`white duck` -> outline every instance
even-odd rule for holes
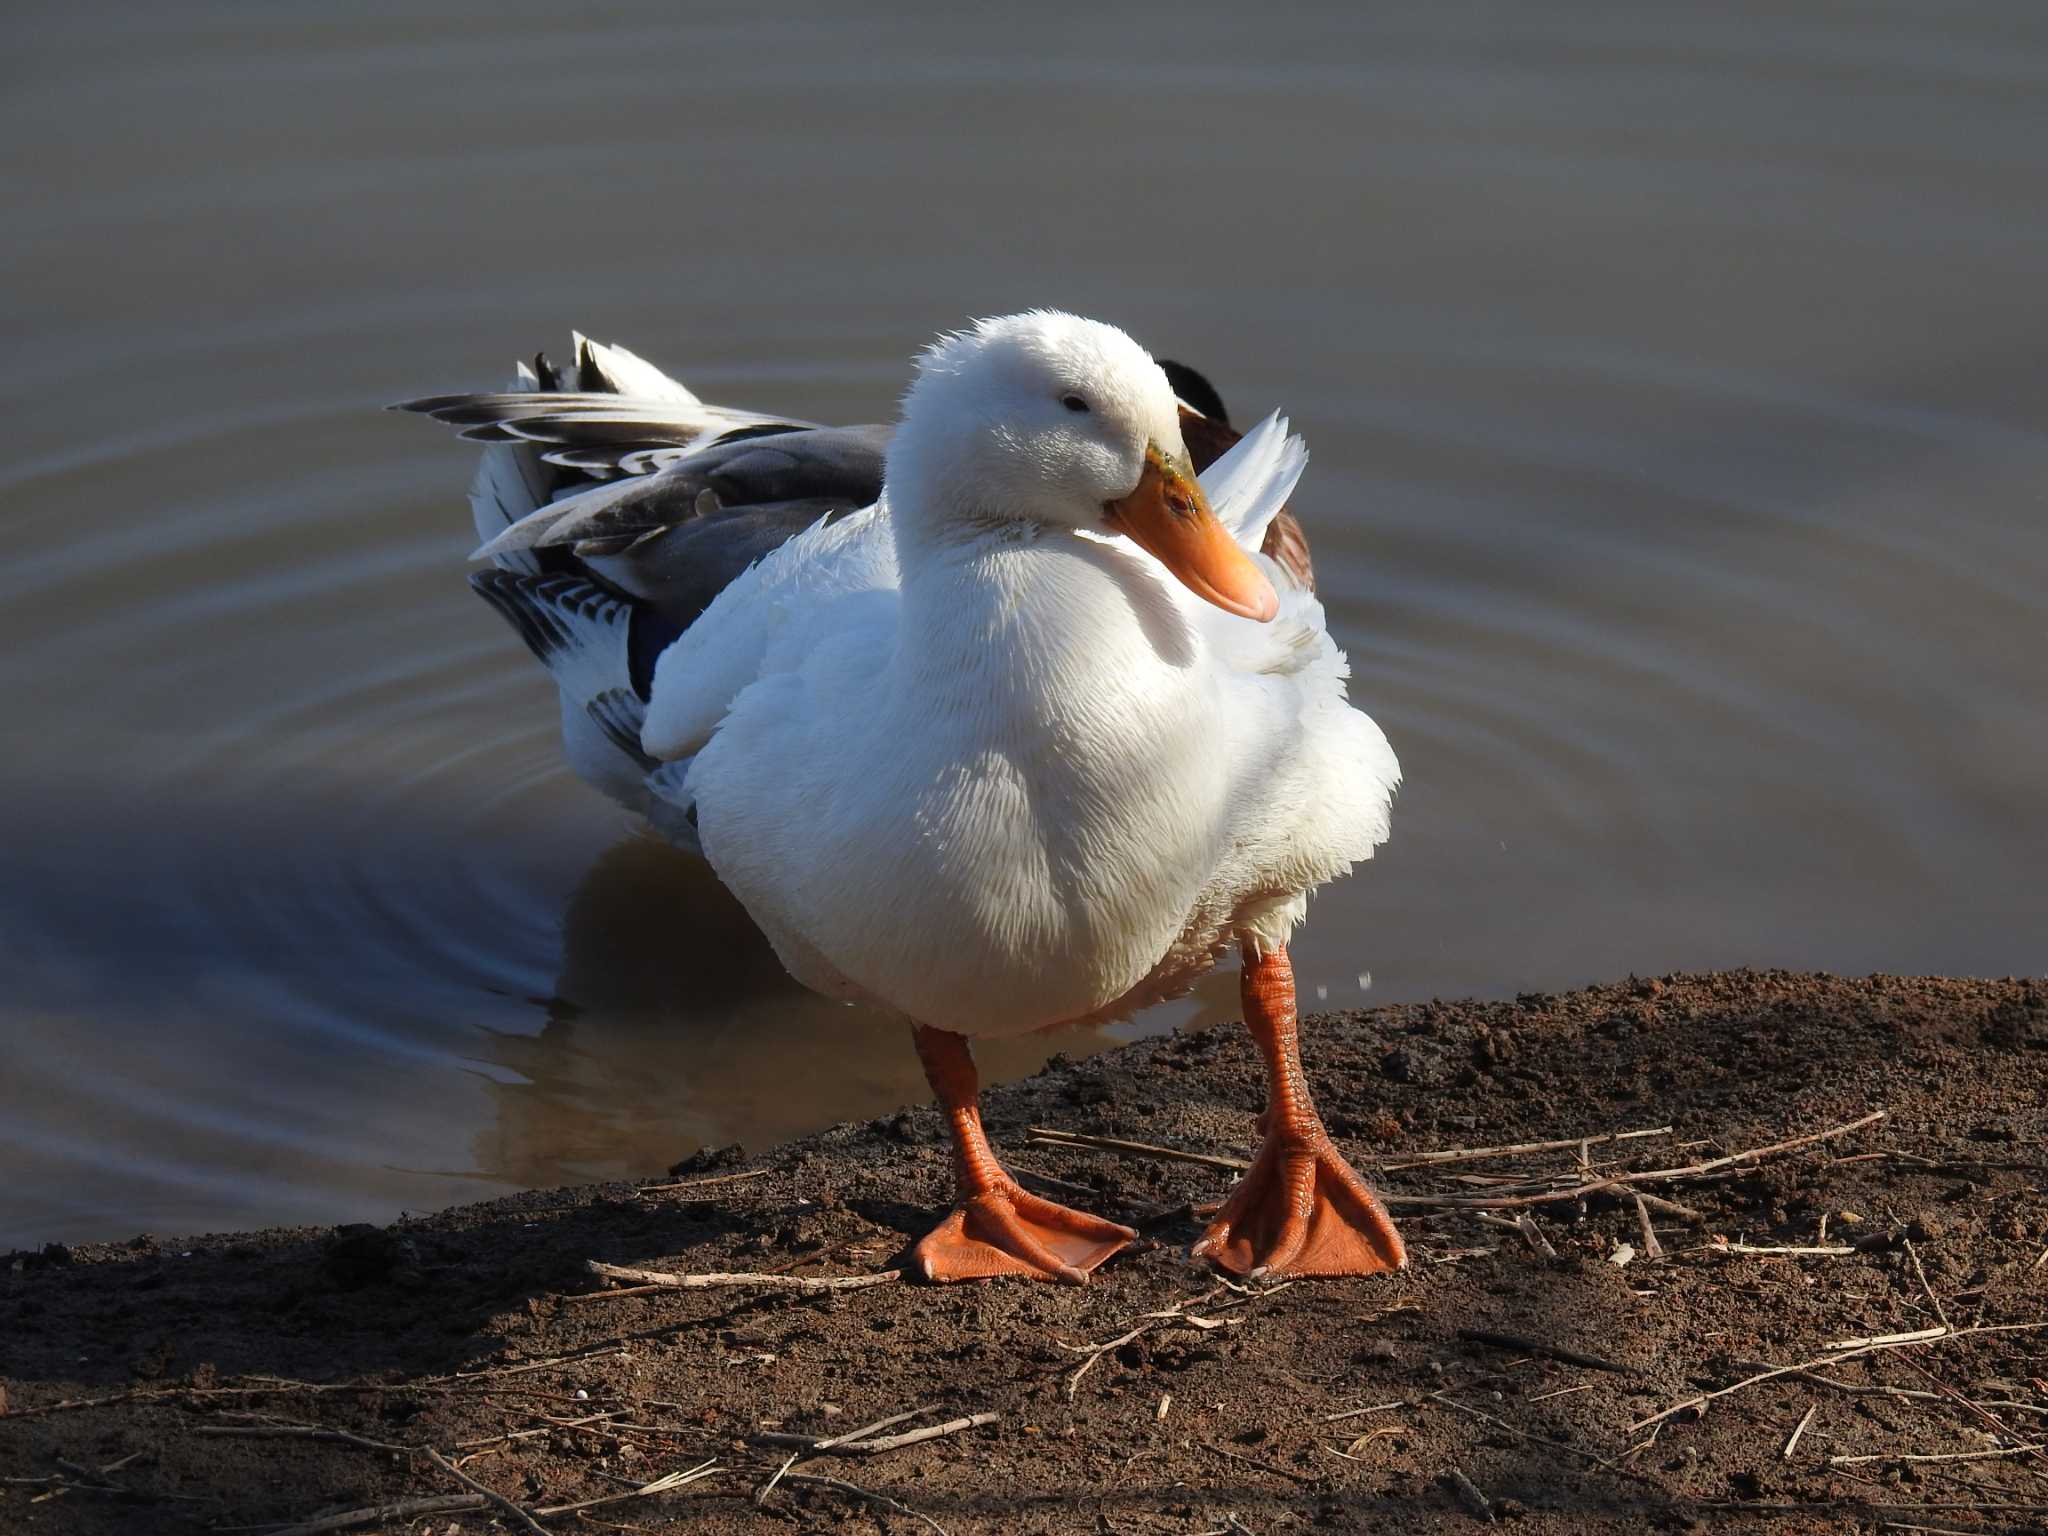
[[[968,1039],[1113,1018],[1183,990],[1237,943],[1247,1024],[1268,1063],[1269,1095],[1257,1160],[1194,1249],[1234,1272],[1364,1274],[1400,1266],[1404,1249],[1383,1209],[1324,1133],[1300,1066],[1287,940],[1312,891],[1382,843],[1399,768],[1382,732],[1345,700],[1345,663],[1306,584],[1257,552],[1307,458],[1276,417],[1258,426],[1197,482],[1182,436],[1183,406],[1158,363],[1115,327],[1042,310],[983,322],[924,353],[894,436],[815,431],[708,407],[628,354],[579,343],[579,382],[617,388],[628,400],[528,391],[412,402],[500,444],[479,475],[478,524],[502,566],[478,581],[558,675],[573,760],[703,853],[807,987],[904,1015],[954,1139],[959,1203],[913,1254],[933,1281],[1022,1273],[1076,1283],[1135,1236],[1128,1228],[1032,1196],[1003,1171],[982,1133]],[[586,471],[657,470],[550,501],[522,439],[554,443],[551,459]],[[785,496],[758,485],[743,517],[714,472],[737,452],[774,452]],[[845,462],[886,447],[886,490],[875,504],[844,515]],[[741,571],[706,555],[752,540],[770,551]],[[709,606],[660,600],[694,565]]]

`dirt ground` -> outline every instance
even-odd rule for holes
[[[1750,1530],[2048,1531],[2048,1451],[2048,1393],[2048,984],[1743,973],[1676,977],[1492,1004],[1437,1003],[1319,1016],[1304,1031],[1311,1081],[1339,1143],[1391,1195],[1416,1261],[1397,1278],[1231,1289],[1185,1259],[1201,1209],[1228,1191],[1229,1168],[1032,1140],[1037,1126],[1232,1159],[1249,1154],[1262,1080],[1241,1030],[1152,1039],[988,1094],[990,1129],[1015,1171],[1050,1194],[1135,1224],[1153,1240],[1076,1289],[1023,1282],[802,1291],[733,1287],[616,1291],[587,1261],[668,1271],[856,1277],[887,1269],[947,1200],[947,1160],[934,1110],[837,1128],[748,1162],[701,1157],[664,1180],[533,1194],[373,1229],[289,1230],[14,1254],[0,1268],[0,1531],[19,1533],[261,1530],[544,1531],[1229,1533],[1466,1531],[1491,1521],[1529,1533]],[[1578,1195],[1569,1187],[1831,1133],[1882,1110],[1882,1118],[1757,1159]],[[1426,1152],[1575,1138],[1581,1146],[1414,1166]],[[860,1444],[807,1452],[804,1444],[907,1413]],[[1940,1337],[1859,1348],[1844,1341],[1939,1329]],[[1561,1194],[1489,1212],[1430,1200],[1495,1201]],[[902,1445],[891,1438],[978,1416],[984,1421]],[[1826,1363],[1726,1391],[1776,1365]]]

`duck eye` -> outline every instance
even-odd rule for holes
[[[1085,413],[1089,411],[1090,407],[1086,399],[1079,395],[1070,393],[1062,397],[1062,403],[1067,410],[1079,413]]]

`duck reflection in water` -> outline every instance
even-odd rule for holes
[[[758,1150],[838,1122],[884,1116],[929,1098],[916,1057],[901,1048],[901,1021],[883,1012],[830,1002],[792,982],[763,936],[705,863],[643,833],[611,847],[587,872],[563,913],[563,964],[539,1034],[489,1030],[489,1054],[520,1079],[488,1081],[497,1116],[475,1137],[476,1166],[517,1187],[532,1188],[657,1174],[694,1150],[739,1142]],[[978,1051],[992,1082],[1026,1077],[1057,1052],[1074,1058],[1100,1053],[1131,1032],[1088,1028],[984,1042]],[[1200,1001],[1201,1023],[1233,1018],[1234,991],[1227,976],[1213,979]],[[1186,1018],[1187,1003],[1154,1011],[1149,1028]]]

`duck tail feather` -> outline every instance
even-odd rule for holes
[[[544,462],[538,449],[522,440],[493,442],[484,447],[468,491],[478,542],[489,544],[550,500],[560,477],[559,472]],[[492,556],[500,569],[534,575],[542,573],[539,558],[523,550],[507,549]],[[507,387],[507,393],[530,393],[541,386],[535,372],[522,363]]]
[[[471,572],[470,584],[513,628],[536,658],[548,668],[568,700],[581,710],[614,689],[632,693],[631,631],[634,604],[585,577],[565,574],[535,575],[495,568]]]
[[[624,347],[591,341],[580,332],[575,332],[577,387],[585,391],[602,392],[692,406],[702,403],[690,389]]]

